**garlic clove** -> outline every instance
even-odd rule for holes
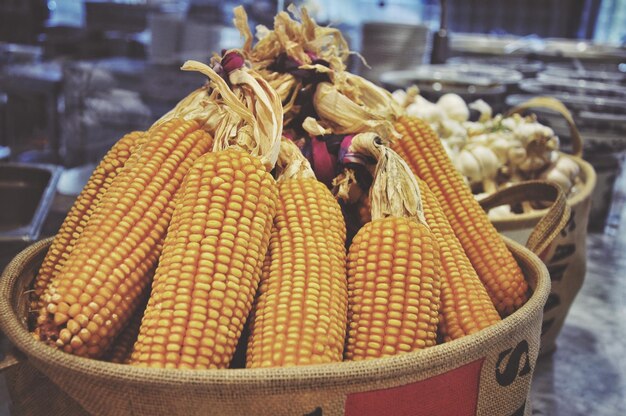
[[[478,162],[481,168],[481,180],[494,178],[500,165],[499,161],[495,153],[489,148],[485,146],[478,146],[470,150]]]
[[[395,90],[392,94],[392,97],[396,102],[402,106],[404,106],[407,95],[406,91],[401,89],[397,89],[399,90]]]
[[[481,167],[478,161],[474,155],[470,151],[466,150],[462,150],[459,154],[455,164],[460,172],[469,179],[470,183],[480,182],[482,178],[481,171]]]
[[[485,122],[492,119],[493,113],[491,106],[481,99],[479,99],[469,104],[469,109],[477,110],[480,114],[479,121],[481,122]]]
[[[573,183],[568,176],[554,167],[541,174],[541,177],[546,180],[553,182],[559,185],[566,194],[569,193],[573,185]]]
[[[452,119],[461,122],[467,121],[469,118],[469,110],[464,100],[459,95],[451,93],[447,93],[440,97],[436,104],[441,109],[442,109],[447,116]]]
[[[422,99],[423,100],[418,100],[412,104],[409,105],[406,109],[407,114],[411,116],[417,117],[422,119],[429,123],[437,122],[446,118],[444,112],[439,108],[435,105],[426,100]]]

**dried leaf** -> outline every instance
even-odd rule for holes
[[[242,49],[245,54],[249,53],[252,49],[253,36],[248,24],[248,20],[247,15],[243,6],[237,6],[234,10],[234,15],[233,22],[234,26],[238,29],[240,33],[244,38],[244,44]]]
[[[322,82],[317,87],[314,97],[314,106],[317,113],[321,118],[329,123],[333,133],[338,134],[348,134],[368,132],[374,132],[386,141],[398,137],[398,133],[394,129],[392,122],[387,115],[378,113],[357,104],[341,93],[333,84],[326,82]]]
[[[207,85],[197,89],[184,98],[172,109],[155,122],[152,127],[155,127],[175,118],[180,118],[186,120],[199,120],[210,126],[214,124],[220,117],[218,105],[215,101],[215,97],[211,92]]]
[[[315,178],[314,172],[308,160],[304,156],[298,147],[290,139],[283,138],[280,144],[280,150],[276,164],[277,180],[279,182],[287,179],[298,178],[302,179],[307,178]]]
[[[321,136],[333,133],[332,132],[331,129],[323,127],[317,120],[311,117],[307,117],[304,121],[302,125],[303,129],[308,133],[314,136]]]
[[[403,159],[391,149],[383,144],[379,137],[374,133],[369,132],[358,134],[353,138],[349,151],[373,158],[377,161],[372,185],[369,192],[371,203],[371,214],[372,220],[388,217],[405,217],[412,218],[426,225],[419,186],[417,180],[409,167]]]
[[[365,107],[372,111],[385,117],[394,120],[403,114],[402,108],[393,98],[390,92],[357,75],[348,72],[344,72],[334,77],[334,83],[338,88],[338,90],[357,104]]]
[[[280,55],[285,55],[305,69],[305,65],[311,65],[315,59],[320,59],[328,63],[333,70],[341,71],[345,70],[345,63],[351,52],[345,39],[338,29],[318,26],[308,14],[305,8],[299,10],[291,4],[288,9],[296,19],[291,18],[287,12],[280,12],[274,17],[274,30],[269,30],[263,26],[256,27],[258,42],[252,47],[252,35],[248,23],[247,15],[243,7],[239,6],[234,9],[234,25],[239,30],[245,41],[243,51],[244,55],[251,63],[253,68],[259,71],[266,70]],[[309,68],[322,71],[327,69],[324,65]]]
[[[233,146],[241,148],[260,158],[268,169],[272,169],[278,157],[282,133],[283,111],[280,99],[277,92],[257,73],[245,67],[233,70],[229,73],[228,78],[232,89],[220,75],[207,65],[196,61],[187,61],[181,69],[200,72],[210,78],[210,87],[220,94],[216,101],[219,105],[221,117],[214,127],[213,135],[214,139],[214,151]]]
[[[337,198],[349,204],[355,204],[362,198],[363,192],[357,181],[356,175],[353,169],[349,168],[345,168],[338,176],[334,178],[332,183],[333,187],[332,192]]]

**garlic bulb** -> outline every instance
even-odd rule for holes
[[[500,164],[496,154],[494,153],[492,149],[486,146],[478,146],[469,150],[477,159],[480,163],[482,167],[483,174],[483,178],[493,178],[496,174]]]
[[[561,187],[563,191],[567,194],[573,185],[573,183],[568,175],[565,174],[557,169],[549,169],[546,173],[542,175],[542,178],[549,181],[557,183]]]
[[[467,105],[459,95],[450,93],[441,96],[437,102],[433,103],[420,96],[417,88],[413,87],[405,91],[399,90],[393,93],[394,100],[400,104],[408,115],[419,117],[426,121],[440,137],[443,147],[468,184],[487,193],[491,193],[510,183],[541,177],[558,183],[568,192],[575,191],[575,184],[580,173],[578,166],[568,158],[560,157],[558,152],[559,140],[552,129],[537,122],[536,116],[523,116],[516,114],[506,117],[500,114],[493,115],[493,109],[483,100],[477,100]],[[490,217],[512,215],[509,207],[500,207],[490,212]],[[469,109],[477,110],[480,114],[479,121],[469,121]]]
[[[481,122],[477,122],[467,121],[461,124],[462,126],[466,131],[468,136],[474,136],[480,134],[482,134],[485,130],[485,124]]]
[[[469,109],[474,109],[480,113],[479,122],[485,122],[493,118],[493,112],[491,107],[482,99],[479,99],[469,104]]]
[[[518,125],[524,122],[524,119],[518,114],[513,114],[512,116],[504,118],[501,119],[500,123],[504,129],[511,131],[514,131]]]
[[[408,115],[420,118],[430,123],[435,122],[441,120],[445,118],[445,114],[441,108],[420,96],[417,96],[412,104],[406,107],[406,112]]]
[[[490,143],[490,147],[495,154],[502,165],[506,165],[509,160],[511,155],[510,151],[516,148],[521,148],[521,143],[508,135],[494,135]]]
[[[572,160],[566,157],[559,157],[557,161],[552,166],[542,173],[541,178],[557,183],[563,190],[567,194],[569,194],[576,182],[576,180],[580,174],[580,167]]]
[[[526,159],[527,155],[526,149],[523,146],[519,145],[508,150],[507,154],[509,162],[512,166],[516,166]]]
[[[457,159],[454,162],[456,168],[466,177],[472,182],[479,182],[482,176],[481,173],[481,168],[480,164],[474,155],[470,152],[466,150],[462,150],[458,155]]]
[[[510,218],[513,214],[509,205],[501,205],[490,209],[487,214],[490,220],[493,220]],[[475,195],[475,200],[480,201],[489,196],[489,193],[481,193]]]
[[[447,93],[440,97],[436,104],[440,108],[441,108],[448,117],[454,120],[461,122],[467,121],[469,118],[469,110],[464,100],[459,95],[451,93]]]
[[[449,119],[440,120],[435,129],[439,133],[441,138],[445,140],[455,137],[461,139],[465,143],[468,137],[466,129],[459,123],[453,120]]]
[[[514,137],[523,144],[526,150],[526,157],[517,163],[515,167],[526,173],[536,172],[541,170],[551,163],[553,156],[553,152],[559,148],[559,140],[552,129],[536,122],[533,117],[524,119],[524,122],[517,124],[513,131]]]
[[[571,159],[566,157],[559,157],[556,163],[556,169],[557,169],[572,178],[577,178],[580,173],[580,166],[575,162]]]
[[[406,107],[406,102],[407,94],[405,90],[399,89],[392,92],[392,98],[399,104],[404,107]]]
[[[460,152],[458,158],[458,167],[462,174],[468,177],[471,183],[475,183],[482,182],[486,179],[493,179],[497,173],[500,163],[497,156],[488,146],[478,145],[469,149],[467,147]]]

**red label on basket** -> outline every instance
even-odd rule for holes
[[[476,415],[480,375],[484,358],[437,376],[421,381],[398,387],[350,394],[348,395],[345,406],[345,416],[371,416],[378,415],[407,416],[472,416]]]

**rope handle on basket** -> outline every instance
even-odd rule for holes
[[[506,117],[516,113],[520,113],[531,108],[544,108],[558,112],[566,121],[569,127],[572,141],[572,153],[574,156],[581,157],[583,152],[583,140],[570,112],[561,101],[552,97],[542,96],[538,96],[523,102],[511,108],[506,114]]]
[[[546,213],[536,225],[530,235],[525,246],[539,256],[543,253],[568,222],[571,212],[570,208],[566,201],[566,197],[562,189],[557,185],[546,181],[534,180],[530,181],[521,182],[499,190],[493,194],[481,200],[480,204],[485,211],[501,205],[507,205],[519,203],[526,201],[550,201],[551,205]]]

